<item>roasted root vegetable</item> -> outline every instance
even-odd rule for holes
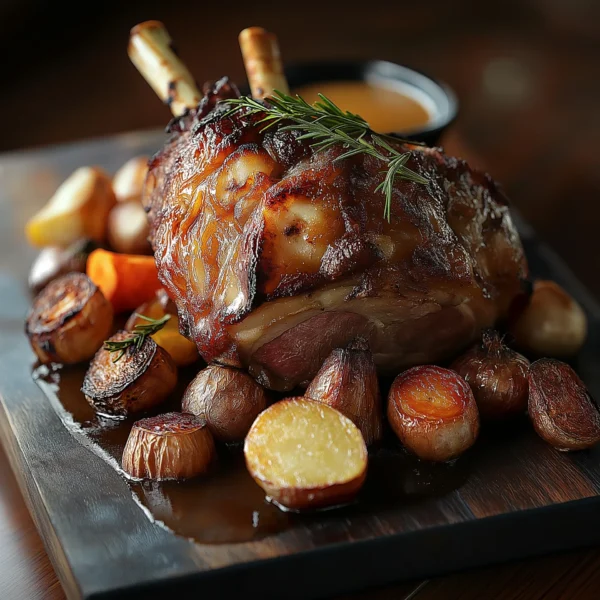
[[[545,358],[532,363],[529,372],[529,414],[536,432],[547,442],[561,451],[579,450],[591,447],[600,441],[600,413],[595,402],[591,397],[585,385],[569,365],[554,359]]]
[[[102,291],[107,299],[111,302],[116,313],[133,310],[143,303],[153,299],[157,291],[162,287],[158,279],[156,264],[153,256],[132,255],[115,253],[99,248],[90,254],[87,264],[87,274]]]
[[[368,456],[365,442],[358,428],[346,417],[336,410],[325,404],[304,398],[290,398],[276,403],[261,413],[252,426],[245,440],[244,451],[247,468],[253,478],[272,501],[285,508],[298,510],[343,504],[353,499],[363,484],[366,476]]]
[[[213,365],[201,370],[185,391],[182,403],[182,411],[192,413],[206,420],[209,428],[215,437],[221,441],[230,442],[242,441],[256,418],[267,406],[267,399],[264,389],[246,373],[237,369],[217,365]]]
[[[121,330],[107,340],[107,344],[97,352],[89,367],[83,383],[82,390],[86,398],[99,414],[110,417],[121,418],[147,410],[162,403],[173,391],[177,382],[177,369],[170,356],[149,337],[144,337],[140,344],[127,346],[121,354],[109,351],[106,347],[110,342],[117,343],[131,339],[132,333]]]
[[[148,156],[139,156],[131,159],[124,164],[115,174],[112,181],[112,185],[116,198],[117,202],[135,201],[140,202],[145,180],[148,170]]]
[[[83,167],[76,170],[58,189],[47,203],[26,225],[26,236],[31,244],[39,247],[55,245],[65,247],[82,238],[89,238],[102,243],[106,236],[108,214],[116,201],[109,176],[101,169],[94,167]]]
[[[50,246],[41,250],[31,267],[28,280],[29,286],[32,291],[37,293],[52,281],[58,277],[73,272],[80,272],[85,273],[88,256],[97,246],[92,240],[82,239],[75,242],[65,249],[57,246]]]
[[[203,420],[190,414],[174,413],[167,413],[137,421],[133,426],[123,452],[122,463],[123,470],[133,478],[158,480],[191,478],[206,472],[215,456],[215,447],[212,435]]]
[[[482,419],[499,419],[526,412],[528,398],[528,374],[529,362],[525,357],[506,346],[496,331],[489,330],[484,332],[481,343],[475,345],[455,361],[451,366],[471,387]]]
[[[157,320],[162,318],[169,313],[171,317],[164,327],[152,335],[155,342],[167,351],[177,366],[186,366],[198,361],[199,355],[195,343],[189,340],[179,333],[178,317],[167,296],[159,291],[154,299],[139,306],[126,322],[125,329],[131,331],[138,325],[144,324],[144,320],[138,315],[143,315]]]
[[[584,344],[587,334],[587,319],[585,313],[577,301],[555,282],[547,280],[539,280],[534,283],[533,291],[529,303],[511,326],[511,332],[519,348],[539,356],[551,356],[556,357],[571,356],[577,353]]]
[[[421,366],[411,368],[398,376],[393,383],[389,394],[387,414],[391,427],[405,447],[422,459],[443,462],[457,457],[469,448],[476,440],[479,430],[479,417],[476,403],[469,385],[455,371],[435,366]]]
[[[33,349],[42,364],[53,362],[67,364],[73,364],[90,359],[102,344],[111,331],[113,319],[113,311],[111,305],[92,281],[84,273],[71,273],[54,280],[40,292],[34,300],[26,321],[26,333]]]
[[[108,218],[108,241],[111,248],[117,252],[129,254],[151,254],[151,247],[148,240],[149,226],[146,213],[139,200],[131,200],[118,203],[111,209]]]
[[[381,401],[376,367],[367,342],[362,338],[357,338],[344,349],[335,349],[328,357],[305,393],[306,397],[329,405],[351,419],[360,430],[368,446],[381,439],[383,427]]]

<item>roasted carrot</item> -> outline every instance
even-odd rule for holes
[[[162,287],[158,279],[158,274],[153,256],[134,255],[115,253],[101,249],[97,249],[90,254],[87,263],[87,273],[90,278],[100,289],[106,298],[112,303],[115,313],[136,309],[141,304],[154,298],[156,291]]]

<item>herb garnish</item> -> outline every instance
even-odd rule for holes
[[[239,98],[226,100],[222,102],[233,106],[227,115],[245,109],[247,114],[266,114],[259,122],[267,124],[263,131],[283,121],[287,121],[291,123],[283,126],[282,130],[304,132],[297,139],[302,140],[312,140],[311,146],[317,150],[325,150],[336,144],[341,144],[346,151],[334,160],[340,160],[360,154],[365,154],[375,157],[387,165],[384,180],[377,186],[376,191],[381,191],[385,196],[384,218],[390,221],[393,187],[394,183],[397,178],[427,185],[428,180],[405,166],[410,156],[408,152],[401,153],[390,145],[390,141],[406,141],[394,136],[374,132],[366,121],[358,115],[342,110],[324,95],[319,94],[320,100],[311,105],[298,95],[294,97],[275,90],[272,96],[264,104],[250,97],[244,96]]]
[[[128,347],[132,347],[133,351],[139,350],[142,346],[146,338],[154,334],[163,328],[172,315],[167,314],[159,319],[153,319],[135,312],[135,316],[148,322],[147,324],[137,324],[126,339],[115,341],[108,340],[104,342],[104,349],[111,353],[116,352],[120,353],[113,358],[113,362],[117,362],[125,353]]]

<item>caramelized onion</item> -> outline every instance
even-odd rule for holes
[[[132,428],[123,453],[122,464],[124,471],[134,478],[159,480],[172,479],[186,479],[205,473],[215,456],[215,448],[213,438],[204,421],[190,414],[167,413],[137,421]]]
[[[498,419],[525,412],[528,398],[528,375],[529,361],[523,356],[504,345],[498,333],[492,330],[484,331],[481,343],[475,345],[453,363],[451,367],[469,384],[473,392],[482,419]]]
[[[171,394],[177,382],[177,369],[168,353],[160,347],[150,338],[146,337],[140,347],[128,346],[120,358],[103,347],[96,354],[90,365],[83,382],[82,391],[86,398],[99,414],[111,417],[123,418],[131,414],[142,412],[162,403]],[[129,332],[121,331],[110,337],[109,341],[119,342],[131,335]]]
[[[227,442],[243,441],[256,417],[267,407],[267,398],[264,389],[246,373],[237,369],[216,365],[212,365],[200,371],[185,391],[182,403],[182,411],[192,413],[206,420],[210,430],[217,439]]]
[[[435,366],[420,366],[409,369],[396,378],[390,390],[388,405],[388,418],[392,428],[404,446],[423,459],[433,461],[447,461],[457,457],[474,444],[479,431],[479,417],[476,403],[469,385],[454,371]]]
[[[305,392],[306,397],[322,402],[338,410],[353,421],[360,430],[368,446],[381,439],[383,426],[381,401],[376,367],[367,342],[361,338],[357,338],[344,349],[334,349]]]
[[[290,509],[302,509],[336,505],[351,501],[364,483],[368,457],[365,443],[359,430],[349,419],[336,410],[322,403],[303,398],[293,398],[278,402],[260,414],[252,426],[245,440],[244,453],[248,470],[255,481],[266,492],[267,496],[281,506]]]
[[[102,344],[112,328],[113,316],[112,306],[89,278],[84,273],[70,273],[52,281],[34,300],[26,321],[26,333],[34,351],[42,363],[54,362],[68,364],[73,364],[90,359]]]

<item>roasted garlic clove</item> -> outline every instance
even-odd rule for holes
[[[122,354],[111,352],[104,347],[99,350],[92,361],[84,379],[82,390],[86,398],[99,414],[110,417],[124,418],[129,415],[144,411],[162,403],[173,391],[177,382],[177,369],[168,353],[160,347],[150,338],[146,337],[140,345],[128,346]],[[121,331],[109,338],[108,342],[123,342],[133,334]]]
[[[128,320],[125,326],[125,330],[132,331],[138,325],[144,324],[144,320],[137,315],[143,315],[158,320],[168,314],[172,315],[163,328],[151,336],[157,344],[167,351],[177,366],[187,366],[199,360],[199,355],[196,344],[179,333],[179,324],[176,310],[166,295],[163,290],[159,290],[155,299],[145,303],[138,307]]]
[[[529,414],[536,432],[546,441],[560,450],[579,450],[591,447],[600,442],[600,413],[596,404],[590,395],[585,385],[570,366],[557,360],[545,358],[532,363],[529,372]]]
[[[106,235],[108,213],[116,202],[110,179],[104,171],[95,167],[83,167],[76,170],[58,189],[47,203],[26,225],[26,234],[30,244],[41,247],[54,245],[65,247],[82,238],[86,237],[100,242],[104,240]]]
[[[376,367],[367,342],[360,337],[352,342],[344,349],[333,350],[305,392],[305,397],[322,402],[338,410],[353,421],[360,430],[368,446],[381,439],[383,429],[381,400]]]
[[[528,304],[510,328],[511,333],[514,337],[518,347],[539,356],[553,356],[558,357],[575,355],[584,344],[587,334],[587,318],[579,303],[555,282],[547,280],[539,280],[534,283],[533,292]]]
[[[252,426],[245,440],[244,451],[247,468],[253,478],[271,500],[288,509],[302,509],[338,505],[352,500],[363,485],[366,474],[368,457],[365,442],[358,428],[346,417],[336,410],[325,404],[304,398],[293,398],[278,402],[261,413]]]
[[[408,370],[398,376],[390,389],[387,412],[390,425],[404,446],[422,459],[443,462],[457,457],[474,444],[479,431],[479,415],[473,394],[468,384],[454,371],[435,366],[418,366]]]
[[[242,441],[256,418],[267,406],[267,397],[264,389],[246,373],[237,369],[215,365],[211,365],[201,371],[189,385],[185,392],[182,403],[182,411],[192,413],[206,420],[209,428],[215,437],[221,441],[230,442]]]
[[[151,254],[152,250],[148,240],[149,230],[149,225],[146,213],[139,200],[130,200],[117,203],[111,210],[108,216],[107,234],[109,244],[114,251],[127,254]]]
[[[131,159],[124,164],[115,174],[112,181],[112,185],[116,198],[117,202],[121,202],[136,201],[140,204],[143,189],[148,170],[148,156],[139,156]]]
[[[215,447],[212,435],[203,420],[193,415],[173,412],[139,420],[133,426],[123,452],[122,463],[123,470],[133,478],[158,480],[191,478],[206,472],[215,456]]]
[[[113,308],[101,292],[84,273],[71,273],[54,280],[40,292],[34,300],[26,321],[26,333],[34,351],[42,363],[55,363],[73,364],[90,359],[102,344],[111,331],[113,319]]]

